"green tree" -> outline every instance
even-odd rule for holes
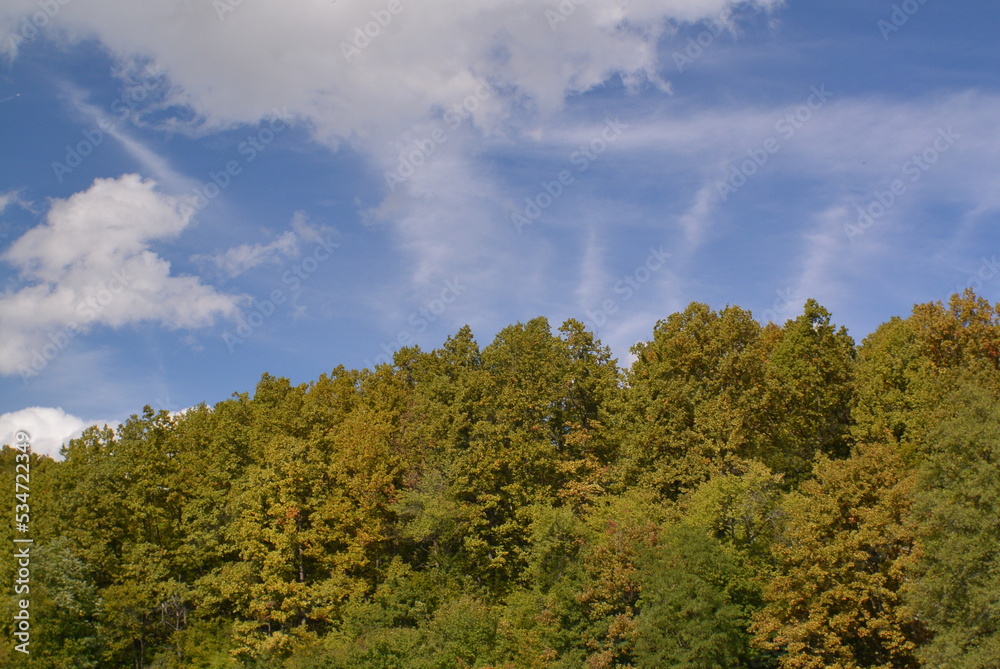
[[[761,459],[776,472],[784,474],[786,482],[794,483],[808,476],[815,453],[822,453],[834,457],[847,457],[850,446],[850,412],[854,381],[855,344],[844,327],[838,328],[831,324],[831,314],[811,298],[805,304],[803,314],[785,324],[780,338],[768,359],[767,372],[774,401],[770,408],[777,420],[769,433],[773,444]]]
[[[747,611],[740,601],[740,595],[733,588],[739,566],[718,541],[710,537],[701,529],[680,525],[666,532],[646,569],[639,606],[638,633],[635,648],[636,666],[641,669],[667,667],[679,669],[706,669],[743,666],[749,650]]]
[[[931,628],[935,636],[919,653],[926,667],[978,669],[1000,666],[1000,470],[1000,395],[997,391],[997,372],[989,370],[978,375],[963,372],[940,404],[945,415],[925,436],[915,497],[915,510],[922,553],[906,595],[917,616]]]
[[[692,303],[681,313],[677,313],[656,324],[652,340],[632,347],[636,359],[627,376],[627,385],[621,404],[614,409],[618,434],[622,444],[622,481],[654,489],[666,499],[673,500],[697,487],[719,469],[726,456],[762,457],[769,449],[767,438],[775,418],[769,407],[770,397],[765,379],[765,365],[772,343],[749,312],[733,306],[716,313],[700,303]]]
[[[251,658],[280,658],[298,644],[314,640],[340,617],[338,611],[348,599],[369,589],[377,577],[379,559],[389,549],[388,526],[399,474],[399,456],[394,450],[395,421],[392,374],[384,369],[371,377],[349,378],[342,384],[331,378],[318,386],[319,406],[310,400],[308,386],[291,386],[287,380],[264,376],[253,400],[262,414],[254,429],[258,459],[249,465],[229,500],[228,538],[238,557],[225,562],[209,583],[216,596],[230,605],[237,617],[232,629],[241,655]],[[319,408],[339,389],[346,395],[348,385],[357,385],[362,397],[351,411]]]
[[[531,508],[537,505],[584,504],[602,492],[601,477],[607,475],[606,463],[611,456],[603,436],[601,408],[607,395],[617,390],[617,369],[608,351],[572,320],[563,326],[563,337],[554,337],[545,318],[503,329],[481,354],[481,363],[468,373],[479,389],[469,417],[458,424],[466,425],[448,463],[438,462],[436,476],[445,483],[458,515],[456,531],[461,537],[459,556],[462,569],[475,577],[479,585],[499,594],[515,585],[527,563],[530,546]]]
[[[179,579],[174,553],[184,541],[180,526],[183,484],[179,482],[172,418],[165,412],[154,413],[147,405],[141,416],[135,415],[115,430],[91,428],[64,449],[65,460],[53,472],[47,493],[53,504],[51,535],[67,539],[58,552],[59,560],[69,565],[76,564],[97,591],[98,603],[88,618],[97,630],[102,665],[143,665],[184,624],[189,608],[189,588]]]
[[[0,599],[0,617],[5,622],[2,627],[8,642],[0,646],[0,665],[19,666],[30,657],[31,664],[61,669],[75,667],[100,667],[100,637],[95,617],[101,603],[92,571],[79,556],[72,540],[56,531],[61,499],[52,495],[53,481],[61,464],[46,456],[22,453],[5,445],[0,451],[0,470],[12,487],[16,474],[28,474],[28,495],[19,499],[13,494],[4,495],[0,502],[0,510],[7,522],[0,523],[0,538],[10,551],[5,559],[0,560],[0,581],[6,589],[6,596]],[[29,600],[30,625],[30,656],[24,656],[14,648],[14,615],[20,609],[19,600]],[[28,504],[30,534],[14,532],[15,504]],[[26,548],[30,556],[30,577],[27,581],[18,577],[20,562],[13,554]],[[14,544],[14,538],[33,538],[33,544]],[[24,495],[23,489],[12,491]]]

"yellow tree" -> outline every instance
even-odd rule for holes
[[[997,370],[1000,366],[1000,305],[993,305],[969,291],[951,296],[948,304],[930,303],[916,305],[908,319],[894,318],[882,325],[863,342],[858,352],[857,388],[852,410],[855,421],[854,432],[859,440],[894,440],[919,442],[936,421],[945,387],[949,370],[979,368]]]
[[[858,445],[849,459],[834,461],[821,456],[814,467],[814,478],[807,480],[785,500],[786,524],[783,535],[772,548],[779,572],[764,589],[766,605],[757,615],[752,628],[758,648],[783,652],[779,665],[784,669],[816,669],[901,668],[918,667],[914,652],[926,633],[921,623],[908,615],[901,601],[901,589],[915,561],[913,527],[909,517],[914,476],[891,445]]]

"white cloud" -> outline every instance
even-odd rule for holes
[[[490,171],[487,161],[466,156],[447,143],[375,212],[393,223],[399,245],[414,257],[414,278],[430,285],[436,273],[457,272],[477,288],[476,308],[481,314],[512,299],[525,318],[534,310],[559,311],[581,318],[598,304],[603,291],[614,297],[611,278],[602,286],[601,275],[618,276],[644,257],[646,244],[667,244],[676,260],[606,325],[601,335],[623,351],[671,309],[684,307],[689,299],[704,299],[691,276],[699,274],[724,235],[756,240],[774,258],[799,255],[787,262],[768,262],[760,277],[748,277],[742,284],[762,283],[761,297],[771,304],[777,291],[794,287],[795,309],[810,295],[837,304],[905,245],[913,225],[928,225],[929,202],[948,201],[966,213],[969,227],[981,223],[983,212],[997,211],[996,164],[1000,142],[992,128],[1000,108],[1000,96],[960,93],[909,100],[834,97],[789,137],[780,121],[802,101],[765,107],[677,110],[673,115],[635,120],[586,175],[577,173],[566,157],[599,134],[603,121],[570,122],[522,145],[535,162],[548,166],[519,182],[503,185]],[[577,179],[544,215],[518,235],[508,219],[565,165]],[[875,226],[851,245],[843,227],[857,219],[856,206],[868,204],[897,178],[907,178],[907,191]],[[781,148],[723,202],[718,187],[749,154],[773,137]],[[908,160],[932,146],[940,128],[951,128],[962,137],[914,182],[902,172]],[[604,206],[605,193],[630,184],[661,185],[670,194],[656,205],[616,200]],[[571,237],[594,230],[589,243],[548,248],[551,232]],[[581,267],[580,283],[568,291],[560,278],[566,265]],[[781,198],[772,193],[791,178],[803,185]],[[721,267],[702,289],[733,278],[729,270]],[[625,229],[649,242],[617,243]],[[506,144],[500,139],[487,143],[486,153]],[[762,196],[769,213],[761,219]]]
[[[13,206],[17,206],[31,212],[31,203],[23,199],[22,195],[20,190],[13,190],[5,193],[0,193],[0,216],[9,208]],[[9,225],[0,219],[0,244],[6,241],[11,235]]]
[[[66,346],[71,338],[97,325],[120,327],[144,321],[154,321],[169,328],[197,328],[209,325],[218,317],[236,315],[241,297],[221,294],[194,276],[171,276],[170,263],[150,251],[150,243],[178,236],[190,223],[193,211],[184,199],[158,194],[153,181],[144,181],[135,175],[125,175],[117,179],[99,179],[87,190],[51,203],[45,222],[28,231],[8,248],[0,258],[19,269],[23,286],[0,293],[0,373],[30,375]]]
[[[680,218],[679,225],[683,232],[688,252],[698,247],[703,241],[707,230],[711,227],[713,210],[718,204],[717,190],[706,183],[698,192],[691,206]]]
[[[211,260],[221,272],[229,278],[233,278],[261,264],[271,262],[280,262],[282,256],[287,258],[296,256],[298,252],[298,242],[295,233],[291,231],[287,231],[268,244],[245,244],[229,249],[221,254],[212,257],[204,256],[194,256],[198,260]]]
[[[348,142],[379,171],[396,169],[401,151],[441,125],[442,114],[474,94],[484,79],[493,91],[457,130],[447,126],[447,141],[419,172],[374,208],[375,218],[391,227],[390,237],[411,262],[408,273],[426,297],[442,277],[457,274],[478,291],[475,305],[485,313],[505,297],[525,303],[573,307],[572,298],[598,294],[599,270],[616,275],[615,260],[607,251],[590,244],[580,264],[585,278],[579,293],[555,294],[551,258],[566,266],[565,250],[553,250],[534,233],[546,225],[569,227],[561,217],[571,201],[591,196],[583,182],[546,213],[546,220],[519,237],[510,226],[508,202],[518,207],[548,173],[526,177],[524,183],[503,185],[481,155],[516,139],[521,150],[557,163],[598,131],[600,122],[580,123],[561,113],[569,98],[620,76],[627,84],[661,86],[656,46],[674,23],[718,16],[721,8],[743,4],[726,0],[587,0],[563,21],[551,23],[545,12],[558,11],[558,0],[484,0],[471,5],[432,0],[402,0],[402,8],[359,53],[346,57],[342,48],[388,4],[295,0],[281,4],[244,2],[220,17],[210,2],[93,0],[64,5],[51,24],[67,40],[97,39],[117,56],[124,72],[149,59],[170,80],[161,103],[188,106],[197,117],[189,132],[206,132],[266,118],[275,109],[285,109],[329,147]],[[919,215],[926,202],[942,197],[965,208],[972,224],[1000,207],[996,162],[1000,149],[994,128],[1000,100],[985,93],[949,93],[906,101],[849,98],[840,90],[791,137],[784,137],[775,124],[811,94],[805,88],[785,106],[699,108],[689,103],[638,105],[628,131],[608,150],[633,182],[661,181],[667,189],[679,174],[690,187],[681,212],[650,212],[641,225],[657,243],[675,238],[679,261],[749,222],[743,205],[765,186],[793,174],[797,184],[815,185],[809,213],[802,212],[803,192],[775,205],[775,225],[801,242],[802,260],[780,284],[811,289],[863,265],[857,244],[850,250],[857,262],[839,257],[848,250],[830,216],[805,231],[799,229],[818,212],[851,212],[898,176],[902,163],[933,140],[937,127],[953,125],[965,138],[862,240],[867,248],[892,224]],[[712,197],[732,166],[773,136],[782,147],[739,193],[723,204]],[[269,243],[240,245],[216,259],[220,268],[234,274],[280,256],[291,242],[281,237]],[[16,30],[22,17],[36,10],[35,0],[9,0],[0,11],[0,27]],[[683,291],[665,278],[663,291],[683,306]],[[646,326],[622,319],[622,340]],[[651,323],[665,312],[662,302],[644,316]],[[779,1],[759,0],[746,5],[771,10]],[[613,240],[602,222],[594,239]]]
[[[412,126],[464,100],[485,80],[504,93],[481,103],[473,114],[475,125],[490,133],[507,129],[514,110],[547,114],[561,109],[568,96],[589,90],[618,75],[632,87],[646,83],[665,88],[658,73],[657,41],[676,23],[717,16],[724,8],[741,4],[770,10],[781,0],[590,0],[581,4],[549,0],[529,2],[490,0],[456,5],[445,0],[400,0],[401,12],[388,14],[385,2],[359,3],[298,0],[282,3],[241,3],[230,12],[217,12],[220,3],[156,0],[139,3],[124,0],[94,0],[63,5],[49,23],[49,33],[73,40],[96,38],[121,60],[123,72],[133,71],[135,62],[152,59],[173,85],[161,103],[189,106],[199,116],[193,131],[220,128],[262,120],[275,109],[287,109],[313,129],[316,137],[334,146],[345,140],[378,154]],[[0,27],[16,34],[25,16],[38,10],[33,0],[13,0],[0,9]]]
[[[158,183],[175,192],[189,192],[197,185],[195,181],[177,172],[168,161],[142,142],[136,139],[125,129],[117,116],[109,114],[87,101],[85,92],[71,84],[64,83],[63,87],[72,105],[86,117],[92,125],[91,131],[101,139],[105,133],[115,139],[128,154],[140,165],[146,175],[154,177]]]
[[[587,231],[585,244],[580,263],[579,273],[580,277],[574,295],[578,304],[586,308],[599,304],[607,289],[608,279],[604,264],[605,247],[601,240],[597,226],[591,226]]]
[[[0,445],[13,445],[16,433],[22,430],[29,434],[32,451],[61,460],[60,448],[74,438],[79,437],[86,428],[93,425],[115,427],[118,423],[103,421],[86,421],[67,413],[60,408],[38,407],[31,407],[0,415]]]
[[[283,258],[294,258],[300,254],[300,242],[319,242],[323,235],[331,231],[330,227],[310,225],[304,212],[297,210],[291,222],[291,229],[284,232],[269,243],[243,244],[229,249],[217,255],[197,255],[192,257],[194,261],[211,263],[228,278],[234,278],[253,268],[265,263],[280,263]]]
[[[48,27],[50,34],[72,42],[95,38],[117,57],[121,72],[134,72],[150,61],[166,78],[156,103],[162,110],[176,104],[194,111],[192,122],[170,114],[169,127],[199,134],[259,121],[283,109],[319,141],[333,148],[347,142],[380,171],[396,168],[401,148],[426,137],[456,105],[465,118],[458,129],[446,124],[447,141],[417,176],[378,206],[380,218],[393,229],[393,239],[411,261],[411,280],[422,291],[434,290],[440,275],[458,273],[476,286],[495,285],[505,275],[534,276],[533,253],[525,253],[524,240],[511,240],[501,184],[477,161],[484,137],[504,140],[546,136],[566,123],[560,115],[568,99],[619,77],[633,91],[648,85],[667,91],[658,60],[658,42],[679,24],[719,16],[723,9],[739,5],[769,10],[781,4],[780,0],[589,0],[585,2],[488,0],[457,4],[443,0],[400,0],[401,12],[386,14],[387,2],[361,3],[294,0],[283,3],[193,3],[176,0],[94,0],[63,5]],[[218,261],[225,272],[236,274],[282,251],[252,244],[234,249]],[[0,28],[15,30],[24,16],[37,10],[34,0],[13,0],[0,9]],[[117,138],[142,160],[123,132]],[[487,81],[490,95],[475,97]]]
[[[800,296],[802,302],[807,297],[817,299],[822,303],[828,304],[842,297],[847,290],[842,278],[847,263],[850,259],[851,250],[843,232],[844,223],[852,223],[853,213],[843,206],[835,206],[817,214],[814,229],[803,234],[804,249],[800,263],[800,275],[792,292],[794,296]]]
[[[8,207],[16,205],[26,209],[29,205],[29,204],[23,200],[18,189],[0,194],[0,214],[4,213]]]
[[[720,284],[733,286],[735,270],[719,265],[721,257],[740,261],[728,236],[751,242],[746,251],[761,254],[760,273],[735,279],[745,299],[753,301],[754,290],[767,305],[778,295],[793,295],[789,309],[799,309],[805,297],[814,297],[843,314],[892,269],[890,286],[907,286],[909,300],[916,281],[957,257],[938,241],[928,247],[922,231],[931,230],[967,252],[969,241],[1000,208],[996,186],[1000,141],[993,129],[1000,106],[999,96],[972,92],[928,96],[910,100],[835,96],[788,137],[788,125],[777,125],[810,94],[804,89],[801,98],[768,107],[719,106],[705,110],[676,104],[667,115],[637,109],[627,131],[608,150],[607,159],[626,176],[620,183],[609,169],[597,195],[575,188],[532,229],[570,224],[584,207],[595,208],[604,192],[617,186],[664,184],[664,200],[630,215],[604,215],[601,227],[608,273],[614,275],[629,268],[626,257],[609,253],[623,219],[651,240],[671,243],[683,281],[665,272],[602,328],[601,337],[620,353],[636,338],[648,335],[657,319],[695,299],[703,300]],[[532,148],[534,156],[564,156],[594,136],[600,122],[566,124],[540,137]],[[859,206],[869,206],[899,178],[907,187],[886,212],[851,243],[848,226],[857,225]],[[718,186],[770,138],[781,147],[723,202]],[[943,154],[933,148],[945,146],[949,132],[960,136]],[[921,257],[923,270],[912,276],[906,266]],[[915,170],[914,156],[925,156],[925,169]],[[591,309],[596,300],[578,303],[578,309]],[[940,202],[952,209],[942,221]],[[580,200],[574,208],[563,207],[567,200]],[[595,252],[587,247],[584,260]]]

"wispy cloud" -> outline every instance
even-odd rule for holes
[[[189,192],[196,187],[197,182],[175,170],[167,159],[133,136],[126,128],[122,118],[118,113],[102,109],[88,101],[86,91],[68,82],[62,82],[61,86],[72,106],[88,120],[91,125],[91,131],[99,135],[106,134],[112,138],[141,166],[143,174],[153,177],[168,191],[176,194]]]
[[[23,199],[23,189],[19,189],[9,191],[4,193],[0,193],[0,214],[3,214],[9,207],[18,206],[24,209],[30,209],[31,203]]]
[[[330,227],[311,225],[304,211],[297,211],[293,217],[290,229],[280,234],[272,241],[265,244],[259,243],[238,245],[215,255],[194,255],[191,260],[212,265],[228,278],[234,278],[262,264],[275,264],[299,255],[302,242],[318,242],[322,235],[330,231]]]

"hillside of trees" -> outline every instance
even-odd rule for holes
[[[814,300],[785,325],[761,325],[745,309],[697,304],[658,322],[649,341],[634,346],[635,362],[625,370],[580,322],[570,320],[554,331],[544,317],[508,327],[482,348],[466,326],[431,353],[408,347],[374,370],[335,369],[301,386],[265,373],[254,391],[174,416],[146,408],[115,430],[91,428],[64,448],[64,461],[32,455],[32,636],[30,664],[7,643],[0,645],[0,665],[61,668],[520,669],[685,668],[1000,668],[1000,308],[968,291],[949,302],[917,305],[908,317],[890,319],[858,345]],[[12,639],[14,560],[0,560],[4,637]],[[12,482],[17,450],[4,446],[0,459]],[[12,547],[12,524],[2,523],[0,543]],[[13,519],[15,499],[3,495],[4,514]]]

